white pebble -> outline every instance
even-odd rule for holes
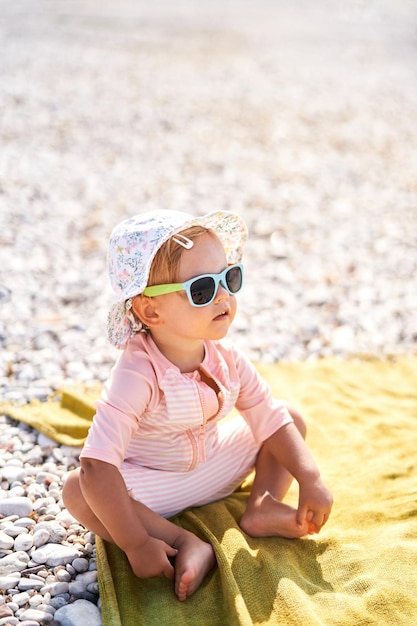
[[[56,516],[56,520],[68,528],[76,521],[74,517],[70,514],[68,510],[64,509]]]
[[[23,497],[26,495],[26,491],[24,487],[19,483],[13,483],[11,487],[8,492],[10,497]]]
[[[1,530],[0,531],[0,549],[3,550],[8,550],[12,548],[14,544],[14,541],[12,537],[8,534]]]
[[[4,617],[0,619],[0,626],[17,626],[19,623],[19,619],[13,616],[9,617]]]
[[[16,537],[16,538],[14,542],[14,549],[17,551],[21,550],[24,551],[28,551],[33,545],[33,536],[31,535],[25,534],[21,534]]]
[[[45,486],[35,482],[31,484],[30,484],[27,489],[27,495],[31,498],[37,499],[39,498],[46,497],[46,493],[47,493]]]
[[[79,626],[83,626],[84,624],[88,624],[88,626],[102,626],[102,624],[100,612],[96,605],[86,600],[80,599],[57,610],[55,614],[55,619],[65,624],[70,624]]]
[[[47,529],[43,528],[40,528],[35,531],[33,535],[33,544],[35,547],[39,547],[47,543],[49,543],[48,542],[50,538],[50,534]]]
[[[36,524],[35,520],[28,518],[22,517],[24,518],[17,519],[15,522],[15,526],[20,526],[24,527],[28,529],[32,529]]]
[[[76,576],[76,580],[82,582],[86,588],[88,584],[92,583],[97,581],[97,577],[98,575],[97,570],[92,570],[94,571],[87,571],[83,573],[81,573]]]
[[[46,507],[46,514],[54,517],[61,511],[61,507],[56,503],[55,502]]]
[[[22,593],[15,594],[13,597],[13,602],[17,604],[20,607],[28,603],[30,597],[28,593],[26,592],[20,592]]]
[[[42,594],[50,593],[51,597],[67,593],[69,587],[68,582],[55,582],[45,586],[40,590]]]
[[[18,581],[18,588],[20,591],[29,590],[37,590],[41,589],[44,585],[44,580],[40,581],[35,579],[23,577]]]
[[[19,617],[20,621],[31,620],[44,624],[48,624],[49,622],[53,620],[53,615],[51,613],[35,608],[29,608],[20,614]]]
[[[21,576],[19,572],[13,572],[8,575],[0,575],[0,589],[5,590],[13,589],[17,586]]]
[[[20,527],[15,525],[16,524],[11,524],[6,526],[3,530],[4,533],[12,537],[16,537],[21,534],[26,534],[28,533],[28,529],[24,527]]]
[[[39,530],[46,530],[49,534],[50,537],[49,542],[52,543],[61,543],[65,539],[67,534],[65,528],[59,523],[55,521],[47,521],[38,523],[36,529]]]
[[[7,576],[16,572],[20,572],[26,568],[29,561],[29,557],[26,552],[21,551],[6,556],[0,559],[0,576]]]
[[[14,481],[22,482],[26,479],[26,470],[21,467],[12,465],[8,465],[0,469],[0,476],[4,479],[11,483],[16,482]]]
[[[63,582],[69,582],[71,579],[71,574],[65,569],[59,569],[56,573],[56,577],[58,581]]]
[[[50,567],[54,567],[72,562],[73,560],[82,555],[76,550],[70,546],[48,543],[38,548],[31,554],[32,560],[36,563],[42,564],[46,563]]]
[[[39,605],[43,603],[44,599],[43,595],[39,594],[34,594],[31,598],[30,596],[29,602],[30,606],[37,608]]]
[[[27,517],[33,510],[33,504],[31,500],[27,497],[12,497],[4,500],[0,500],[0,515],[5,516],[15,514],[21,517]]]

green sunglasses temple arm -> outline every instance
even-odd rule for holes
[[[144,291],[143,290],[143,295],[150,297],[176,292],[184,289],[183,283],[175,283],[171,284],[165,284],[146,287]]]

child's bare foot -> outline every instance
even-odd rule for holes
[[[184,601],[196,591],[208,573],[216,563],[215,555],[212,546],[191,533],[187,533],[179,538],[175,543],[178,553],[175,558],[175,591],[180,601]]]
[[[277,500],[269,494],[265,494],[262,498],[258,498],[256,502],[249,505],[242,518],[240,524],[242,530],[251,536],[256,537],[278,536],[288,538],[299,538],[315,532],[313,525],[309,520],[305,520],[303,524],[299,525],[296,520],[296,509]]]

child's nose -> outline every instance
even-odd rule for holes
[[[219,283],[215,299],[216,301],[226,299],[229,295],[229,291],[223,286],[221,282],[219,282]]]

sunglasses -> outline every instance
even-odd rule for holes
[[[205,306],[211,303],[215,297],[220,283],[227,290],[229,294],[234,295],[241,289],[243,276],[243,266],[240,264],[234,264],[217,274],[207,274],[201,275],[182,283],[165,284],[147,287],[143,292],[144,296],[152,297],[166,294],[178,291],[185,290],[189,301],[192,306]]]

